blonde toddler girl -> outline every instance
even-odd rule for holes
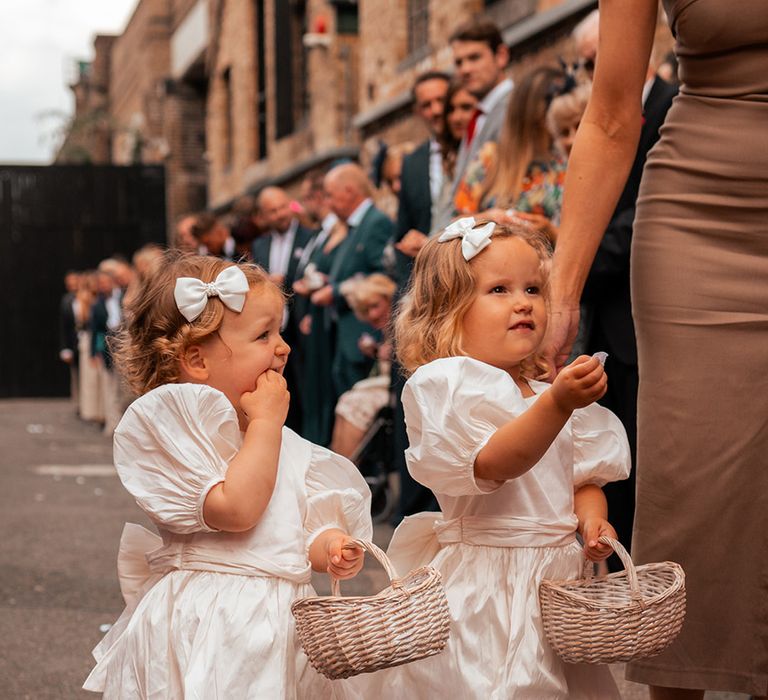
[[[283,373],[289,349],[279,334],[285,302],[281,293],[260,268],[194,255],[170,256],[134,298],[114,356],[139,398],[131,405],[114,433],[114,462],[123,484],[158,528],[160,538],[135,525],[126,525],[120,547],[118,570],[127,609],[93,652],[98,663],[83,686],[111,698],[266,698],[325,697],[331,694],[326,681],[307,667],[296,643],[290,605],[295,598],[311,594],[310,570],[328,571],[339,579],[354,576],[362,566],[362,550],[348,547],[350,536],[371,537],[368,486],[350,462],[303,439],[284,426],[289,400]]]
[[[537,356],[547,325],[546,288],[550,251],[547,239],[527,228],[476,223],[462,218],[426,244],[416,260],[410,289],[396,324],[396,346],[403,367],[411,374],[402,393],[409,439],[406,457],[411,476],[435,493],[443,514],[425,513],[405,519],[394,535],[389,553],[400,574],[429,562],[441,571],[452,617],[451,634],[446,650],[437,656],[375,674],[354,684],[363,698],[377,688],[379,698],[447,698],[476,700],[618,698],[619,694],[607,667],[571,665],[562,663],[545,641],[538,601],[538,587],[542,579],[579,578],[585,557],[600,561],[610,553],[596,538],[616,534],[608,522],[601,484],[628,476],[630,462],[626,434],[616,416],[594,403],[606,390],[606,377],[599,359],[580,356],[549,384],[537,380],[545,368]]]

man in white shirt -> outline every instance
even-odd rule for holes
[[[292,293],[293,284],[296,278],[299,262],[315,234],[301,225],[291,207],[291,200],[286,191],[278,187],[267,187],[258,195],[257,202],[260,219],[267,232],[256,239],[252,247],[253,261],[266,270],[273,282],[288,293]],[[301,413],[299,385],[299,372],[302,350],[299,330],[294,298],[290,296],[286,306],[282,335],[292,350],[285,373],[291,395],[291,405],[286,425],[297,431],[301,428]]]
[[[440,145],[438,141],[443,125],[443,116],[450,77],[445,72],[429,71],[418,76],[412,89],[414,111],[426,127],[430,137],[403,160],[395,236],[398,284],[402,286],[407,281],[413,259],[424,244],[431,229],[433,214],[440,198],[445,176]]]
[[[506,68],[509,61],[509,51],[498,28],[492,21],[480,18],[472,20],[458,28],[451,36],[450,40],[456,72],[464,87],[478,99],[478,105],[459,148],[450,200],[440,209],[432,226],[432,230],[443,229],[455,216],[454,199],[467,167],[475,158],[484,143],[498,141],[513,83],[506,75]]]
[[[283,189],[276,187],[266,187],[259,195],[257,202],[261,220],[268,232],[256,240],[253,245],[254,260],[267,270],[272,280],[280,286],[290,289],[296,265],[301,253],[296,254],[297,238],[299,223],[291,207],[290,197]],[[301,240],[298,246],[302,251],[307,241]]]

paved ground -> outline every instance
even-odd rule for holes
[[[95,427],[76,420],[67,401],[55,400],[0,401],[0,532],[4,533],[0,545],[0,700],[96,697],[79,689],[93,663],[89,652],[102,636],[100,626],[111,623],[123,609],[115,569],[116,546],[125,520],[150,526],[118,481],[111,466],[111,444]],[[380,590],[387,581],[382,571],[372,567],[344,587],[345,593],[363,594]],[[645,688],[621,681],[622,693],[627,700],[646,700]],[[384,547],[392,533],[387,527],[379,527],[374,538]],[[708,700],[734,700],[745,697],[718,693],[708,696]],[[327,591],[327,581],[319,576],[315,585],[321,593]],[[617,677],[621,677],[621,668],[614,668]]]

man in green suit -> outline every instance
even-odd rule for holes
[[[373,205],[368,178],[360,166],[348,162],[331,170],[325,177],[325,188],[332,210],[348,227],[347,237],[340,245],[329,274],[328,284],[314,293],[311,298],[312,303],[322,306],[331,306],[337,315],[337,344],[332,370],[335,388],[339,396],[349,389],[358,381],[367,377],[374,361],[362,353],[357,344],[364,333],[375,334],[374,328],[356,318],[340,291],[340,286],[344,281],[357,275],[366,276],[371,273],[384,271],[383,252],[393,235],[393,222]]]

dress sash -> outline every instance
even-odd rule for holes
[[[460,543],[476,546],[505,547],[560,547],[574,543],[577,523],[575,516],[571,522],[559,522],[549,523],[531,518],[503,516],[465,516],[445,521],[440,512],[423,512],[405,518],[395,531],[387,553],[400,576],[429,563],[443,546]]]

